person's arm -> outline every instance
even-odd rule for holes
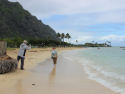
[[[31,48],[31,46],[24,45],[26,46],[24,48],[28,50],[32,49]]]

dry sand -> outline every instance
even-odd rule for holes
[[[52,48],[37,48],[27,51],[26,56],[24,68],[27,70],[23,70],[23,71],[18,68],[16,71],[9,73],[1,75],[0,76],[0,94],[118,94],[120,93],[116,93],[105,87],[100,84],[99,84],[94,81],[87,79],[87,74],[84,73],[83,70],[82,66],[78,63],[74,62],[72,62],[64,58],[60,55],[58,59],[57,69],[53,69],[53,67],[52,60],[50,59],[45,60],[46,58],[50,58]],[[19,49],[15,49],[17,50],[7,51],[7,53],[8,55],[16,59],[18,52]],[[63,51],[78,49],[82,49],[80,48],[57,48],[59,54]],[[17,67],[20,67],[20,63],[19,66]],[[43,63],[38,63],[41,62]],[[31,85],[34,84],[36,85]]]
[[[27,50],[26,55],[24,67],[26,69],[25,71],[21,71],[20,68],[20,62],[19,60],[19,65],[17,70],[13,72],[4,74],[0,74],[0,91],[5,88],[10,87],[11,87],[15,84],[17,80],[21,79],[29,75],[29,72],[27,70],[37,65],[37,63],[41,62],[52,55],[49,54],[51,54],[52,48],[34,48],[30,50]],[[17,50],[7,50],[7,55],[15,59],[17,58],[17,56],[19,49],[15,49]],[[61,53],[63,51],[72,50],[77,48],[57,48],[58,52]]]

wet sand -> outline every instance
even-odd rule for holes
[[[49,58],[44,61],[40,63],[35,67],[31,69],[28,70],[29,73],[30,71],[30,75],[22,79],[17,80],[15,84],[15,85],[10,88],[8,88],[1,90],[0,94],[120,94],[114,92],[100,84],[95,82],[95,81],[87,79],[88,75],[84,73],[83,68],[80,63],[75,62],[67,59],[63,57],[63,53],[67,53],[66,52],[62,52],[59,56],[57,63],[57,67],[55,68],[53,68],[53,66],[52,59]]]
[[[7,88],[11,88],[13,85],[14,87],[18,80],[19,81],[21,79],[22,79],[30,75],[30,71],[29,73],[28,69],[32,68],[38,64],[38,62],[42,62],[43,61],[47,58],[50,58],[50,53],[51,55],[52,48],[34,48],[30,50],[27,50],[26,55],[24,67],[25,69],[24,71],[20,70],[20,60],[18,64],[19,64],[18,69],[16,69],[16,71],[4,74],[0,74],[0,94],[1,94],[1,91]],[[17,58],[17,56],[19,49],[15,49],[13,50],[7,50],[7,55],[15,59]],[[57,48],[58,53],[62,53],[60,52],[64,51],[78,49],[82,49],[84,48],[73,47],[69,48],[71,47],[67,47],[65,48]]]

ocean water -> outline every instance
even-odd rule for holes
[[[80,49],[80,50],[69,51],[69,52],[65,54],[65,58],[70,59],[68,60],[73,60],[82,64],[80,65],[83,67],[83,71],[85,71],[89,76],[88,78],[95,81],[116,92],[120,92],[121,94],[125,94],[125,50],[122,49],[124,48],[116,47],[102,47],[99,49],[95,47],[95,48]]]

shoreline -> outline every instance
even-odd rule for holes
[[[37,62],[37,63],[29,62],[32,64],[29,66],[25,65],[27,69],[27,70],[31,69],[32,71],[26,71],[28,72],[21,71],[23,75],[23,77],[21,78],[17,78],[14,85],[13,86],[2,88],[5,90],[11,88],[13,90],[15,90],[16,87],[21,85],[22,86],[26,88],[23,88],[20,94],[32,94],[36,93],[36,90],[40,90],[39,89],[37,85],[38,83],[39,85],[43,84],[41,89],[44,91],[44,94],[51,94],[52,90],[54,94],[72,94],[76,94],[76,92],[79,92],[79,94],[83,94],[85,91],[85,94],[100,94],[98,93],[105,94],[119,94],[109,89],[98,83],[93,80],[87,79],[88,75],[83,70],[83,68],[80,63],[73,63],[67,60],[65,61],[70,63],[71,64],[67,65],[69,67],[70,65],[75,68],[75,72],[74,69],[70,68],[70,74],[66,75],[62,75],[65,73],[66,73],[67,69],[63,66],[67,63],[63,64],[64,62],[60,65],[59,65],[57,61],[57,69],[55,69],[61,72],[57,73],[56,72],[57,78],[62,80],[63,83],[60,83],[58,79],[57,81],[56,82],[57,87],[53,82],[55,78],[53,75],[55,75],[53,68],[52,70],[53,64],[49,64],[41,65],[43,69],[43,73],[39,73],[39,72],[34,73],[34,68],[38,66],[40,63],[39,62],[45,62],[50,62],[49,58],[50,52],[51,49],[44,49],[46,53],[45,53],[41,55],[41,48],[39,52],[37,48],[37,50],[39,53],[40,54],[35,54],[35,52],[34,52],[36,49],[33,49],[32,52],[34,53],[35,57],[30,57],[33,59],[29,60],[28,58],[26,59],[30,61],[33,60]],[[63,48],[58,50],[58,48],[57,47],[58,53],[59,55],[63,53],[65,51],[78,49],[79,48],[75,48],[73,49],[71,48],[67,49]],[[36,86],[34,89],[31,84],[31,82],[29,86],[29,82],[28,81],[36,83],[37,88]],[[37,58],[44,58],[44,60],[42,61],[38,61],[40,60]],[[65,71],[65,72],[59,70],[62,68],[62,65]],[[74,83],[81,87],[79,87],[71,86],[74,85]],[[62,60],[61,58],[59,62],[61,62],[65,59],[63,58]],[[20,89],[18,88],[17,89],[19,94]],[[29,89],[29,88],[32,88],[31,93]],[[58,90],[64,90],[62,92],[62,93],[59,91]],[[27,53],[26,58],[28,54],[29,53],[30,55],[30,52],[28,52]],[[50,90],[49,92],[47,88],[51,89]],[[75,74],[75,75],[71,72],[73,71]],[[40,78],[42,78],[43,81],[42,82]],[[69,90],[71,91],[67,91],[67,87]],[[79,90],[75,90],[76,87]],[[4,93],[0,92],[0,94],[4,94]],[[82,82],[86,85],[81,84]],[[73,82],[69,81],[71,80],[75,82]],[[46,87],[46,88],[43,86],[44,84]],[[39,78],[38,75],[41,75]],[[27,84],[23,83],[26,82],[27,82]],[[18,71],[19,72],[20,72],[19,68]],[[0,91],[2,90],[0,87]],[[13,91],[9,90],[12,92],[15,92]],[[41,92],[37,92],[37,94],[39,93]],[[57,75],[58,73],[60,76]],[[33,78],[34,80],[30,79]],[[28,93],[24,92],[27,91]],[[47,57],[44,56],[47,55]],[[51,87],[55,86],[54,87],[54,88]],[[5,94],[8,94],[6,92]],[[37,57],[36,59],[34,58]],[[83,77],[84,79],[81,78]],[[47,81],[45,80],[48,79]],[[57,91],[55,90],[56,89],[57,89]],[[17,93],[12,93],[15,94]],[[82,49],[84,49],[83,47]],[[70,85],[68,84],[72,84]],[[26,60],[25,61],[26,63]],[[59,67],[61,68],[58,68]],[[49,68],[51,69],[48,69]],[[69,71],[69,68],[68,70]],[[77,71],[78,70],[80,71]],[[60,74],[61,73],[63,74]],[[73,75],[70,75],[71,74]],[[69,75],[71,76],[68,76]],[[19,83],[21,84],[18,84]],[[82,88],[83,87],[85,88]],[[101,90],[103,91],[100,91]],[[75,92],[72,92],[73,91]],[[46,93],[47,92],[49,93]]]
[[[24,62],[24,66],[25,70],[21,71],[23,70],[20,70],[20,63],[21,61],[18,62],[18,69],[15,70],[15,71],[4,74],[0,74],[0,84],[1,82],[0,89],[0,94],[1,94],[1,90],[8,88],[9,88],[15,85],[17,81],[18,80],[22,79],[30,75],[30,72],[27,70],[34,67],[40,62],[43,62],[45,59],[50,57],[51,55],[52,48],[32,48],[31,50],[27,50],[26,57]],[[7,50],[7,55],[15,59],[17,59],[17,56],[19,49],[15,49],[13,50]],[[56,49],[58,52],[59,55],[62,51],[65,51],[77,49],[84,49],[80,47],[79,48],[77,47],[67,47],[65,48],[58,48]]]

